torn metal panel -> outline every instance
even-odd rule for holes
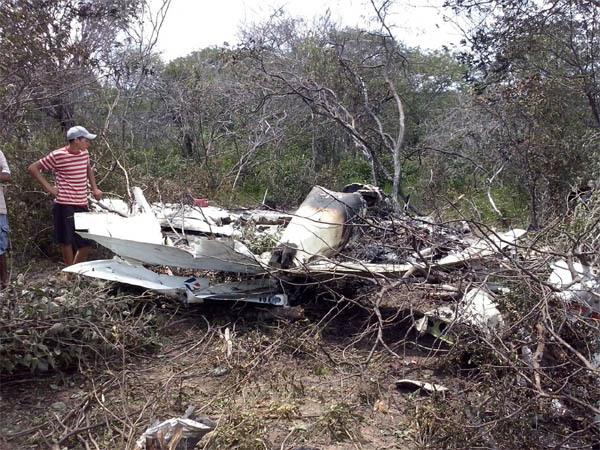
[[[527,231],[520,229],[513,229],[508,231],[476,240],[472,245],[459,252],[452,253],[436,261],[422,261],[410,263],[396,264],[384,264],[346,261],[342,262],[328,261],[318,261],[309,263],[304,267],[311,272],[338,273],[360,273],[383,274],[403,273],[411,269],[442,268],[480,259],[497,254],[500,250],[504,250],[511,246],[514,246],[518,238],[524,235]]]
[[[562,300],[578,305],[584,315],[592,315],[600,317],[600,278],[592,267],[574,261],[570,269],[568,262],[564,260],[559,260],[554,262],[550,265],[552,272],[549,277],[548,282],[560,290],[555,295]]]
[[[100,279],[128,284],[145,288],[167,295],[179,295],[183,294],[185,287],[185,282],[189,277],[184,277],[158,274],[140,265],[132,265],[117,258],[109,260],[98,260],[79,263],[65,268],[63,271]]]
[[[288,295],[277,292],[278,285],[271,279],[260,279],[223,283],[215,285],[211,285],[207,279],[195,277],[185,280],[186,295],[188,303],[197,303],[207,300],[242,301],[254,303],[269,304],[277,306],[288,306]]]
[[[79,235],[83,233],[90,235],[124,239],[136,242],[143,242],[155,244],[162,244],[165,240],[163,236],[159,222],[152,216],[145,214],[136,215],[128,217],[123,217],[116,214],[106,213],[86,212],[74,214],[75,229]]]
[[[397,387],[401,389],[407,389],[411,391],[417,391],[429,393],[441,393],[445,392],[449,390],[447,387],[437,384],[408,379],[400,379],[395,382]]]
[[[147,202],[140,188],[134,186],[133,191],[136,203],[142,212],[128,217],[124,217],[118,214],[91,212],[81,213],[75,213],[74,218],[75,229],[80,235],[84,232],[89,234],[122,239],[127,239],[132,241],[156,244],[160,244],[164,242],[160,224]]]
[[[213,206],[201,207],[177,204],[167,203],[166,204],[154,203],[152,206],[153,210],[157,217],[161,219],[174,217],[177,216],[186,216],[197,220],[204,221],[212,225],[225,225],[237,221],[241,215],[229,211],[222,208]]]
[[[503,318],[492,295],[481,288],[475,288],[466,292],[459,304],[459,320],[472,324],[484,329],[494,329],[501,328],[504,324]]]
[[[472,260],[479,259],[496,254],[500,251],[506,249],[510,246],[514,246],[517,240],[526,233],[526,230],[520,229],[512,229],[505,232],[493,234],[480,238],[470,246],[460,252],[452,253],[434,263],[438,266],[447,266]]]
[[[432,331],[432,329],[440,325],[435,321],[441,321],[447,323],[462,323],[475,326],[485,331],[489,331],[502,328],[504,324],[503,318],[492,295],[482,288],[474,288],[465,293],[462,299],[452,307],[444,306],[425,312],[425,317],[417,321],[415,325],[418,331],[422,333]],[[429,324],[429,318],[433,319],[435,327],[431,328]],[[433,331],[439,334],[439,329]],[[435,333],[434,336],[438,337]]]
[[[387,264],[369,263],[345,261],[344,262],[326,261],[315,261],[304,266],[304,269],[309,272],[315,273],[350,274],[364,273],[379,274],[403,273],[415,267],[422,267],[419,265],[410,263],[400,264]]]
[[[63,271],[100,279],[128,284],[141,287],[155,291],[165,295],[185,297],[188,303],[197,303],[208,300],[242,301],[281,306],[288,306],[288,298],[286,294],[281,293],[278,284],[272,279],[258,279],[212,284],[208,278],[174,276],[170,275],[158,274],[140,265],[133,265],[116,258],[111,260],[100,260],[84,262],[67,267]]]
[[[137,187],[133,187],[132,190],[137,208],[139,208],[143,214],[146,214],[150,216],[154,216],[152,209],[146,199],[141,188]]]
[[[229,239],[193,239],[187,248],[174,247],[162,234],[161,224],[139,188],[133,188],[135,199],[142,213],[128,217],[124,217],[109,213],[75,213],[75,230],[82,236],[97,242],[123,258],[148,264],[174,266],[185,268],[243,273],[257,273],[263,271],[257,259],[242,243]]]
[[[113,212],[123,217],[127,217],[131,215],[129,206],[126,202],[121,199],[117,198],[104,198],[98,201],[92,198],[91,205],[91,211],[101,212],[106,211]]]
[[[204,207],[198,207],[185,205],[165,204],[154,203],[153,210],[164,229],[175,228],[180,230],[196,232],[218,236],[241,237],[243,226],[251,224],[259,226],[266,225],[277,227],[285,225],[291,220],[292,216],[288,213],[273,211],[251,210],[239,212],[231,212],[214,206]]]
[[[228,239],[206,239],[195,241],[194,246],[191,250],[165,245],[134,241],[130,239],[123,239],[88,233],[78,232],[82,237],[93,240],[123,258],[151,265],[161,265],[192,269],[208,270],[252,274],[265,272],[260,263],[241,243]]]
[[[359,193],[341,193],[328,190],[319,186],[315,186],[301,205],[286,228],[277,246],[273,252],[269,265],[276,267],[287,268],[304,264],[318,256],[330,256],[336,253],[348,240],[351,230],[349,223],[351,219],[365,210],[366,202]]]
[[[254,210],[250,211],[245,211],[241,213],[241,217],[244,221],[251,222],[256,224],[269,225],[286,225],[292,220],[293,216],[292,214],[278,211],[268,210]]]
[[[453,321],[454,315],[453,311],[449,308],[443,307],[427,313],[420,319],[416,320],[414,324],[417,331],[421,334],[428,333],[438,339],[451,345],[454,345],[454,339],[450,337],[446,330],[442,331],[442,325],[446,325],[448,323]],[[439,318],[445,315],[444,319]]]
[[[235,230],[231,223],[238,220],[239,216],[216,207],[194,207],[186,205],[162,204],[153,204],[153,210],[162,227],[167,229],[172,228],[188,231],[192,231],[221,236],[234,236]]]
[[[165,222],[161,222],[161,225],[165,228],[171,228],[180,230],[184,230],[185,233],[191,231],[218,236],[231,237],[238,235],[232,225],[224,225],[222,226],[212,225],[204,221],[195,219],[196,218],[184,216],[186,217],[173,217],[169,219],[165,219]]]

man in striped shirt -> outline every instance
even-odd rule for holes
[[[67,131],[68,146],[53,151],[43,158],[30,165],[28,169],[31,174],[54,199],[53,211],[54,223],[54,240],[60,246],[64,262],[67,266],[87,260],[91,245],[91,241],[84,239],[74,232],[74,213],[88,211],[88,180],[92,194],[98,201],[102,196],[102,191],[98,189],[93,171],[90,163],[88,149],[92,140],[96,138],[96,134],[91,134],[83,126],[74,126]],[[55,180],[55,186],[49,183],[41,172],[53,172]]]

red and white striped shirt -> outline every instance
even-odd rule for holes
[[[39,161],[43,170],[54,173],[58,195],[55,200],[56,203],[68,205],[87,206],[89,201],[87,199],[88,191],[87,183],[88,179],[89,152],[85,150],[75,154],[68,151],[67,146],[53,151]]]

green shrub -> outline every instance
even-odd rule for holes
[[[72,285],[68,288],[55,287],[33,288],[16,287],[12,290],[4,293],[0,307],[0,373],[8,374],[23,371],[42,372],[88,366],[122,357],[124,352],[152,349],[158,345],[156,334],[156,318],[152,304],[143,304],[132,298],[109,295]],[[53,285],[51,280],[46,284]]]

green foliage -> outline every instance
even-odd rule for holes
[[[92,2],[82,2],[74,0],[50,0],[41,3],[33,0],[7,0],[0,3],[0,77],[5,85],[10,85],[10,96],[0,96],[0,110],[11,113],[8,120],[4,121],[2,131],[20,128],[21,122],[31,111],[41,112],[54,120],[64,129],[72,124],[77,115],[85,115],[82,105],[89,97],[89,91],[98,87],[101,78],[119,67],[113,56],[128,38],[126,31],[135,20],[142,2],[135,0]]]
[[[486,192],[478,191],[468,191],[464,192],[466,200],[461,202],[459,209],[461,218],[467,218],[490,224],[500,224],[504,226],[527,227],[529,218],[527,196],[514,187],[509,185],[494,186],[490,192],[495,203],[502,215],[499,217],[492,207]]]
[[[265,443],[261,437],[264,433],[264,426],[263,422],[258,415],[248,410],[244,412],[240,406],[231,404],[227,415],[221,419],[220,427],[210,435],[208,445],[212,448],[234,448],[242,450],[261,450],[265,448]]]
[[[362,158],[350,154],[348,157],[342,159],[339,164],[335,169],[340,179],[342,184],[348,184],[352,182],[369,183],[371,182],[371,169],[368,163]]]
[[[242,236],[240,240],[245,243],[245,244],[252,253],[256,255],[260,255],[265,252],[273,250],[279,239],[281,233],[273,234],[266,233],[258,230],[253,226],[246,226],[243,230]]]
[[[470,156],[490,177],[501,165],[505,168],[499,178],[528,193],[532,223],[545,222],[557,211],[564,211],[566,194],[578,183],[578,178],[588,179],[597,177],[596,165],[599,158],[597,131],[600,120],[600,83],[593,62],[600,48],[598,28],[600,9],[592,2],[570,2],[560,0],[549,9],[538,3],[514,1],[468,4],[461,0],[448,2],[458,12],[466,15],[481,14],[488,18],[484,26],[470,29],[472,49],[462,59],[468,64],[470,80],[474,90],[471,94],[472,103],[462,103],[468,108],[473,108],[473,114],[467,114],[458,121],[455,113],[452,126],[447,121],[440,126],[452,129],[451,138],[438,141],[440,147],[448,149],[457,137],[465,140],[452,150]]]
[[[185,158],[177,148],[172,147],[170,148],[164,148],[146,149],[142,148],[130,151],[131,159],[130,163],[135,167],[136,175],[141,178],[146,174],[150,174],[155,177],[173,179],[177,177],[184,171],[186,166],[198,164],[193,158]]]
[[[290,147],[276,156],[274,155],[255,168],[255,173],[245,178],[242,184],[244,191],[256,195],[258,199],[268,190],[267,200],[278,205],[289,204],[297,204],[302,201],[312,186],[314,179],[314,174],[311,169],[310,153],[298,147]]]
[[[444,114],[455,105],[456,99],[466,88],[463,78],[467,69],[464,65],[457,62],[455,56],[446,51],[425,52],[418,49],[412,49],[407,53],[408,67],[405,76],[398,79],[401,89],[401,94],[405,105],[406,123],[406,130],[405,146],[409,148],[419,145],[427,135],[429,122]]]
[[[52,200],[32,178],[27,171],[27,166],[46,154],[46,153],[59,147],[61,142],[60,137],[51,132],[48,136],[41,136],[31,141],[27,146],[15,139],[1,147],[11,170],[11,182],[4,188],[10,228],[10,235],[12,255],[19,262],[28,261],[32,254],[41,252],[47,255],[53,253],[52,234],[52,218],[51,214]],[[29,147],[36,150],[30,152]]]
[[[36,372],[46,372],[50,370],[63,370],[95,364],[101,361],[108,362],[112,359],[122,357],[123,352],[152,349],[157,345],[155,316],[151,308],[145,309],[132,298],[120,298],[113,295],[104,295],[77,287],[70,289],[58,287],[21,289],[20,293],[5,292],[0,308],[0,373],[8,374],[25,371]]]

